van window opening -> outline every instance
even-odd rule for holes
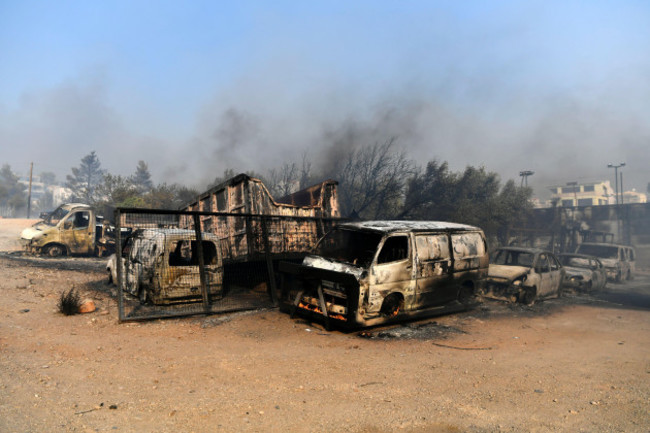
[[[76,229],[81,229],[89,227],[90,213],[86,211],[82,211],[84,212],[76,212],[74,215],[73,223],[73,227]]]
[[[417,235],[415,238],[418,258],[423,261],[438,260],[446,260],[450,258],[450,253],[448,236],[444,234],[440,235]]]
[[[348,263],[359,266],[368,266],[372,261],[382,236],[381,234],[376,233],[356,231],[341,229],[334,229],[325,235],[318,244],[314,250],[314,254],[318,255],[324,258]]]
[[[452,234],[452,243],[454,251],[454,255],[458,258],[475,257],[480,256],[485,254],[485,244],[483,239],[479,233],[465,233],[463,234]]]
[[[171,250],[168,262],[170,266],[198,266],[199,262],[198,257],[198,241],[180,240],[172,243]],[[217,254],[216,245],[212,242],[203,240],[202,245],[205,265],[213,265],[217,263]]]
[[[618,256],[618,247],[614,246],[600,245],[592,245],[582,244],[579,249],[580,254],[590,255],[603,258],[611,258],[616,259]]]
[[[387,263],[403,260],[408,258],[408,240],[407,236],[394,236],[388,238],[385,242],[379,255],[377,261],[378,264]]]

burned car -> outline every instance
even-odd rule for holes
[[[635,269],[635,258],[636,252],[632,246],[604,243],[590,243],[584,242],[577,247],[575,253],[582,254],[598,257],[606,269],[607,278],[612,281],[619,282],[623,280],[628,280],[632,279]]]
[[[324,317],[327,327],[331,321],[348,327],[369,326],[403,318],[409,318],[440,311],[451,305],[468,307],[476,300],[475,296],[486,276],[489,261],[485,238],[481,229],[466,225],[444,222],[410,221],[370,221],[366,222],[341,224],[321,238],[313,252],[299,264],[281,262],[283,310]]]
[[[601,261],[596,257],[578,254],[563,253],[557,256],[565,270],[563,285],[566,288],[571,288],[583,291],[601,290],[606,287],[607,277],[605,269]]]
[[[504,247],[497,250],[491,257],[488,274],[486,294],[531,305],[535,300],[553,297],[559,297],[561,293],[564,270],[557,258],[551,252],[534,248],[512,247]]]
[[[123,277],[122,286],[124,291],[139,298],[142,303],[164,304],[200,300],[202,296],[199,266],[199,244],[196,239],[196,231],[177,229],[141,229],[133,232],[126,240],[122,252]],[[223,283],[223,266],[218,239],[214,234],[202,233],[201,247],[205,269],[208,297],[221,296]],[[117,282],[117,259],[115,254],[109,258],[107,266],[110,281]]]

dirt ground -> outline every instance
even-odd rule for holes
[[[649,432],[650,424],[650,273],[643,273],[630,283],[609,286],[604,292],[591,295],[573,295],[524,307],[488,300],[474,310],[361,333],[325,332],[322,326],[272,310],[135,323],[118,323],[116,302],[106,284],[102,260],[89,258],[54,261],[21,258],[16,237],[29,221],[0,219],[0,340],[0,432],[234,432],[397,432]],[[64,316],[56,310],[60,293],[75,286],[99,308],[91,314]]]

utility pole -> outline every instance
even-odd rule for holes
[[[29,186],[28,195],[27,212],[27,216],[28,220],[30,218],[31,208],[31,202],[32,184],[33,166],[33,162],[31,162],[30,165]]]

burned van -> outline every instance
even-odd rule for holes
[[[586,242],[579,245],[576,249],[576,253],[594,256],[599,258],[604,266],[607,274],[607,279],[613,281],[618,282],[632,279],[635,271],[636,252],[632,246],[604,243],[594,243]]]
[[[281,263],[283,309],[295,313],[310,313],[324,317],[328,327],[331,320],[350,326],[369,326],[403,318],[413,317],[444,309],[451,304],[470,306],[487,275],[489,258],[484,234],[480,228],[455,223],[418,221],[369,221],[365,222],[341,224],[321,238],[314,250],[301,264]]]
[[[126,241],[122,253],[123,278],[122,282],[124,291],[140,299],[141,303],[166,304],[202,300],[202,294],[198,252],[202,250],[208,296],[213,297],[222,295],[223,269],[222,260],[218,246],[218,238],[212,234],[202,233],[201,250],[196,239],[196,231],[177,229],[141,229],[133,232]],[[117,256],[111,255],[107,267],[109,278],[117,283]]]

